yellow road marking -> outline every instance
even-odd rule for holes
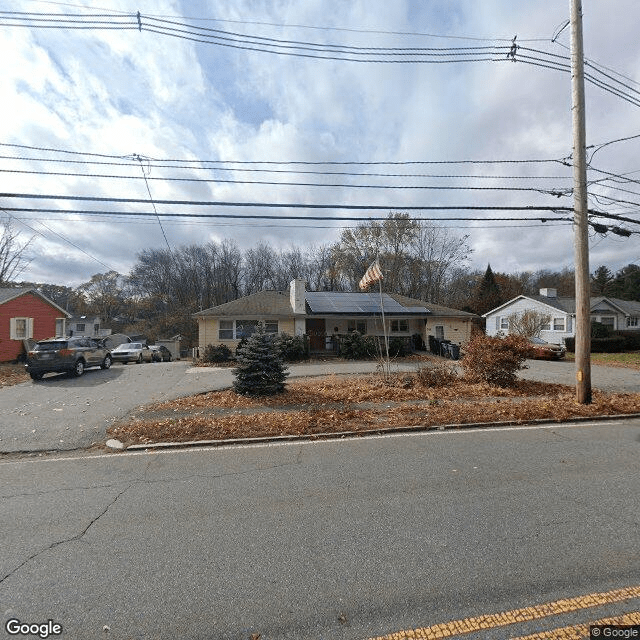
[[[606,618],[590,623],[565,627],[511,639],[512,640],[588,640],[590,634],[589,629],[590,625],[635,625],[640,624],[640,612],[632,612],[624,615],[612,618]]]
[[[556,601],[495,614],[490,614],[443,623],[421,628],[396,632],[383,636],[374,637],[368,640],[436,640],[470,633],[481,630],[490,629],[548,617],[587,608],[594,607],[640,597],[640,585],[606,592],[596,593]]]

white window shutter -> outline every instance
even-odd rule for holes
[[[10,339],[14,339],[13,340],[17,339],[16,334],[16,318],[11,318],[10,321]]]
[[[32,318],[27,318],[26,325],[26,338],[28,339],[32,339],[33,337],[33,333],[34,319]]]
[[[566,332],[570,334],[572,333],[572,316],[568,315],[567,317]]]
[[[495,328],[497,332],[500,331],[501,325],[501,318],[498,316],[496,316],[496,324]]]

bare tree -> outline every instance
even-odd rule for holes
[[[520,313],[516,312],[508,316],[509,328],[509,333],[522,336],[528,338],[539,336],[542,329],[551,322],[551,316],[542,313],[534,310],[528,310]]]
[[[9,283],[17,278],[26,268],[30,261],[27,255],[27,250],[33,239],[32,238],[22,244],[19,240],[20,233],[15,230],[11,218],[8,216],[0,220],[0,285]]]

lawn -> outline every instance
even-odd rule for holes
[[[444,386],[439,386],[437,376],[430,375],[426,380],[415,374],[398,374],[387,380],[380,375],[358,376],[330,376],[290,382],[283,393],[271,397],[253,398],[238,395],[231,390],[215,391],[143,407],[132,416],[108,429],[109,437],[116,438],[128,445],[161,442],[179,442],[269,437],[373,432],[403,428],[497,422],[519,423],[537,419],[549,419],[560,422],[569,418],[637,413],[640,406],[640,394],[607,394],[595,391],[592,405],[577,405],[574,387],[521,380],[514,387],[503,388],[482,384],[470,384],[458,378],[443,378]]]
[[[640,351],[631,351],[633,352],[611,353],[591,353],[591,363],[597,365],[623,367],[636,369],[640,370]],[[566,354],[567,359],[572,361],[575,360],[575,354],[570,352]]]

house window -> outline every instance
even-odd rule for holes
[[[367,325],[366,320],[348,320],[348,332],[356,331],[363,335],[367,334]]]
[[[10,318],[10,339],[19,340],[29,339],[33,337],[33,318]]]
[[[562,317],[557,317],[553,319],[553,330],[556,331],[564,331],[565,329],[565,319]]]
[[[98,335],[100,327],[100,325],[98,324],[94,324],[93,329],[94,331],[94,335]]]
[[[639,325],[639,318],[637,317],[627,317],[626,324],[627,327],[638,327]]]
[[[236,320],[236,339],[248,338],[255,333],[257,329],[258,321],[256,320]]]
[[[85,329],[85,323],[77,323],[76,326],[76,332],[84,333]]]
[[[391,332],[409,332],[409,325],[408,320],[404,319],[399,320],[391,320]]]
[[[500,330],[503,330],[508,331],[509,329],[509,318],[505,316],[506,317],[500,317]]]
[[[444,338],[444,326],[442,325],[436,325],[435,328],[435,337],[438,339],[443,340]]]
[[[549,322],[547,322],[541,326],[541,330],[543,331],[547,331],[551,330],[551,326]]]
[[[602,324],[612,328],[615,328],[615,318],[611,316],[607,316],[605,317],[601,317],[600,321]]]
[[[233,325],[233,320],[219,320],[219,340],[232,340],[234,336]]]
[[[63,318],[59,318],[57,319],[56,320],[55,331],[55,335],[58,336],[64,336],[65,334],[65,319]]]
[[[265,331],[266,333],[277,334],[278,332],[278,322],[276,321],[274,322],[266,322],[264,323]]]

